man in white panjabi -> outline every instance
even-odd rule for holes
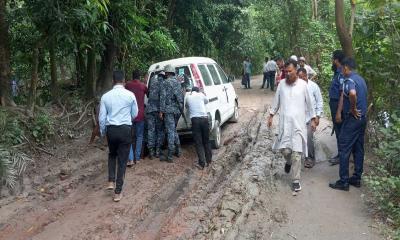
[[[302,168],[301,159],[303,153],[307,157],[307,133],[306,122],[307,114],[310,114],[311,118],[311,126],[314,131],[316,126],[315,119],[315,112],[313,106],[312,99],[307,86],[307,83],[302,80],[298,79],[297,72],[297,61],[289,60],[285,65],[287,76],[278,86],[268,120],[268,126],[271,127],[273,122],[273,116],[279,111],[279,128],[278,135],[273,147],[275,150],[280,149],[286,161],[285,168],[285,172],[288,173],[292,170],[292,187],[293,191],[297,192],[301,190],[300,180],[301,166]]]

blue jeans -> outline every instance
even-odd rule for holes
[[[364,152],[364,139],[367,121],[365,116],[358,120],[353,117],[352,115],[346,114],[342,126],[341,133],[339,137],[339,147],[341,150],[339,156],[340,160],[340,164],[339,171],[340,179],[343,183],[347,183],[349,178],[349,158],[351,153],[353,153],[354,159],[354,172],[353,177],[360,180],[363,172]]]
[[[144,133],[144,121],[139,121],[141,122],[134,122],[133,124],[135,140],[135,144],[133,145],[134,144],[131,145],[129,157],[129,161],[133,161],[135,156],[136,161],[139,161],[140,159]],[[133,151],[133,146],[135,145],[135,151]]]

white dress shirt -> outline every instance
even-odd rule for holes
[[[186,95],[186,108],[188,108],[190,118],[197,117],[207,117],[207,111],[205,106],[209,101],[207,97],[202,93],[196,92],[195,91],[191,93]]]
[[[308,79],[307,86],[312,99],[313,105],[314,110],[317,117],[321,117],[323,113],[323,100],[321,92],[319,86],[314,82]],[[307,113],[307,117],[306,122],[308,123],[311,119],[312,117],[308,111]]]
[[[134,95],[131,91],[125,89],[123,85],[117,84],[109,91],[102,96],[100,104],[99,121],[100,131],[102,136],[104,136],[106,131],[106,126],[113,125],[117,126],[122,125],[132,125],[132,120],[136,117],[138,113],[138,109],[136,99]]]

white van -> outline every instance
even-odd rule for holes
[[[189,83],[188,89],[194,86],[204,89],[204,92],[210,101],[206,106],[209,115],[211,138],[213,147],[218,149],[221,145],[221,126],[228,121],[237,122],[239,118],[238,103],[238,98],[232,85],[233,77],[228,77],[220,66],[211,58],[199,57],[185,57],[161,62],[151,65],[148,71],[148,76],[147,83],[154,76],[156,69],[162,69],[169,64],[176,68],[177,76],[185,76]],[[186,123],[182,116],[178,123],[177,130],[180,135],[191,134],[191,123],[188,112],[185,107]]]

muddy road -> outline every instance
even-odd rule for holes
[[[279,154],[275,154],[270,150],[275,132],[266,128],[267,107],[272,100],[273,95],[272,91],[259,89],[261,82],[260,76],[253,80],[253,89],[247,90],[239,88],[239,81],[235,82],[236,91],[239,96],[240,114],[240,121],[234,124],[228,123],[223,128],[223,138],[224,146],[217,150],[213,150],[213,164],[204,171],[197,170],[194,166],[196,162],[195,150],[190,140],[184,141],[182,157],[171,164],[154,160],[144,159],[131,169],[127,169],[122,201],[118,203],[112,202],[112,193],[105,191],[107,149],[97,147],[86,147],[87,138],[78,139],[73,145],[59,147],[59,154],[37,163],[39,172],[24,179],[25,192],[17,197],[0,199],[0,239],[141,239],[354,239],[380,239],[360,198],[361,191],[352,189],[349,193],[338,193],[327,188],[328,180],[336,179],[337,167],[329,167],[325,161],[327,156],[337,151],[332,147],[329,122],[325,120],[317,135],[319,142],[317,148],[320,163],[313,169],[305,171],[303,189],[302,193],[295,197],[291,196],[288,177],[283,173],[284,162]]]

